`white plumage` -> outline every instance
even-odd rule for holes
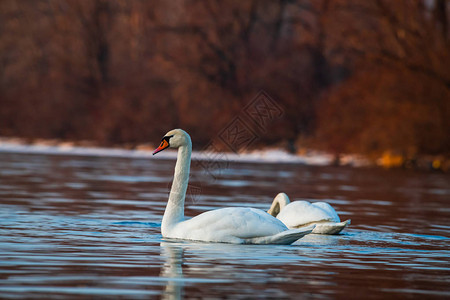
[[[282,222],[269,214],[259,209],[238,207],[224,208],[205,212],[188,220],[184,220],[184,205],[186,192],[188,184],[192,146],[190,137],[186,132],[180,129],[175,129],[167,133],[163,138],[160,145],[153,154],[157,153],[167,148],[178,148],[178,153],[174,178],[167,206],[162,220],[161,231],[164,238],[184,239],[191,240],[211,242],[266,244],[290,244],[314,230],[314,225],[305,228],[289,230]]]
[[[285,193],[279,193],[275,198],[270,209],[269,209],[268,213],[280,220],[289,228],[301,228],[315,224],[316,226],[312,233],[319,234],[339,234],[352,220],[348,220],[341,222],[338,215],[332,206],[324,202],[319,202],[311,203],[307,201],[297,201],[291,202]]]

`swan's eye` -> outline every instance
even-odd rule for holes
[[[171,136],[167,136],[163,137],[161,141],[161,145],[163,145],[164,142],[167,142],[168,145],[169,143],[170,138],[174,137],[173,136],[172,134]]]

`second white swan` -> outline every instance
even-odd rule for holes
[[[245,244],[291,244],[314,229],[314,225],[305,228],[289,230],[282,222],[269,214],[259,209],[239,207],[229,207],[205,212],[188,220],[184,220],[184,205],[186,192],[188,185],[192,147],[190,136],[184,131],[180,129],[175,129],[170,131],[162,138],[160,146],[152,153],[155,154],[167,148],[178,148],[178,153],[173,182],[165,212],[162,220],[161,229],[162,236],[166,238],[183,239],[210,242],[219,242]]]
[[[290,202],[289,197],[284,193],[279,193],[275,198],[268,212],[270,214],[280,220],[289,228],[302,228],[314,224],[316,225],[312,233],[317,234],[339,234],[346,226],[350,224],[351,220],[347,220],[342,223],[338,215],[332,206],[325,202],[319,202],[311,203],[307,201],[298,201]]]

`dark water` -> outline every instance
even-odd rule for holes
[[[186,202],[186,215],[192,216],[209,209],[230,206],[249,206],[267,209],[276,193],[283,190],[294,199],[325,200],[334,206],[343,220],[351,218],[353,223],[339,236],[310,235],[289,246],[237,245],[163,241],[160,234],[160,224],[167,198],[175,161],[153,158],[91,157],[0,153],[0,298],[175,298],[300,298],[450,298],[450,176],[444,174],[292,165],[232,163],[213,177],[197,164],[193,164],[193,181]]]

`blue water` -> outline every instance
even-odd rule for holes
[[[162,240],[160,226],[173,173],[174,161],[152,158],[101,157],[0,153],[0,298],[164,298],[168,299],[187,298],[258,298],[325,298],[450,298],[450,178],[447,174],[368,169],[359,169],[280,164],[231,163],[214,178],[200,164],[193,163],[191,186],[186,199],[186,215],[193,216],[206,210],[230,206],[250,206],[267,210],[274,196],[281,191],[288,193],[292,200],[327,201],[335,207],[342,220],[351,218],[353,223],[338,236],[309,235],[289,246],[212,244]]]

